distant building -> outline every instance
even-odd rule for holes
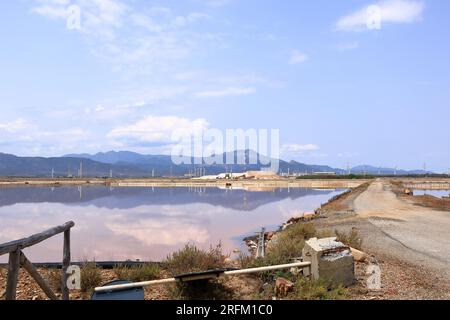
[[[245,173],[245,178],[248,179],[255,179],[264,180],[277,179],[281,177],[277,174],[271,171],[249,171]]]
[[[223,180],[226,179],[231,180],[248,179],[265,180],[276,179],[280,178],[280,176],[273,172],[269,171],[247,171],[249,172],[241,173],[222,173],[218,175],[212,175],[204,176],[196,178],[194,179],[205,180],[210,180],[219,179]]]

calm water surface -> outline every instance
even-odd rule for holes
[[[444,197],[448,197],[450,194],[450,190],[414,190],[414,196],[429,195],[440,198]]]
[[[243,249],[242,238],[257,231],[262,227],[275,228],[291,217],[313,210],[344,190],[286,189],[230,190],[214,188],[112,188],[93,186],[87,187],[61,187],[57,188],[39,187],[0,188],[0,243],[25,237],[71,220],[77,224],[72,230],[72,260],[94,259],[98,261],[136,259],[157,261],[163,259],[170,253],[182,247],[189,242],[205,248],[221,242],[226,252],[232,252],[235,248]],[[24,251],[33,262],[57,262],[62,260],[62,234]],[[0,262],[6,262],[7,256],[2,256]]]

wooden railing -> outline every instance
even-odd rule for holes
[[[20,267],[23,267],[37,283],[50,300],[58,300],[56,295],[47,283],[41,276],[31,262],[27,259],[22,250],[42,242],[60,233],[64,233],[62,270],[61,285],[62,300],[69,300],[69,290],[67,286],[67,270],[70,265],[71,258],[70,247],[70,230],[76,224],[71,221],[59,226],[55,227],[38,234],[33,235],[27,238],[22,239],[3,244],[0,244],[0,255],[9,254],[8,271],[7,283],[5,295],[6,300],[15,300]]]

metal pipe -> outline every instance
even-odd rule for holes
[[[141,282],[118,285],[115,285],[95,288],[95,292],[102,292],[119,290],[123,290],[137,288],[149,286],[154,285],[162,284],[175,283],[177,280],[174,278],[169,278],[167,279],[157,280]]]
[[[233,276],[247,274],[269,271],[284,269],[295,268],[305,268],[311,266],[311,262],[298,262],[296,263],[288,264],[272,266],[254,268],[230,271],[226,271],[220,275],[222,276]],[[180,280],[173,278],[169,278],[167,279],[157,280],[126,284],[119,285],[115,285],[95,288],[95,292],[103,292],[119,290],[123,290],[143,287],[161,284],[175,283]],[[204,277],[198,276],[195,278],[198,280],[207,279],[211,278],[211,275],[205,275]]]
[[[297,267],[298,268],[303,268],[311,266],[311,262],[300,262],[296,263],[280,265],[263,267],[261,267],[248,269],[229,271],[227,271],[223,274],[228,276],[239,275],[255,273],[267,271],[271,271],[276,270],[285,269]]]

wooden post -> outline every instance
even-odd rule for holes
[[[23,253],[21,253],[20,262],[23,268],[30,274],[40,287],[51,300],[58,300],[57,296],[54,293],[46,282],[40,275],[36,269]]]
[[[16,251],[10,252],[9,256],[8,273],[6,293],[6,300],[16,300],[16,292],[20,267],[20,258],[21,252],[18,248]]]
[[[67,274],[67,269],[69,268],[71,259],[70,244],[70,229],[69,229],[64,232],[63,258],[62,271],[62,284],[61,288],[62,292],[62,300],[69,300],[70,298],[69,294],[69,290],[67,286],[68,275]]]

